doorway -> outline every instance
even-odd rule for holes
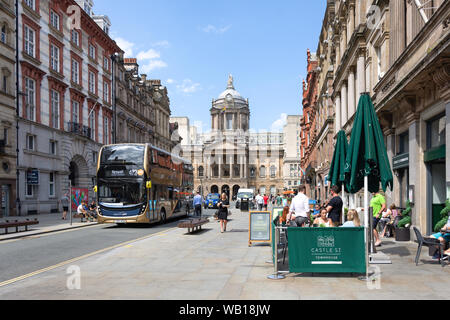
[[[10,186],[8,185],[1,185],[1,191],[0,189],[1,195],[1,206],[0,217],[4,217],[3,218],[11,216],[10,215],[10,210],[9,212],[10,206]]]
[[[428,205],[427,203],[428,213],[429,213],[427,218],[429,226],[428,231],[429,233],[433,233],[436,225],[441,219],[440,213],[445,206],[446,196],[445,166],[445,161],[440,161],[439,160],[428,163]]]

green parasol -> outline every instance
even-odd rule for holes
[[[364,186],[364,177],[368,177],[368,191],[372,193],[379,191],[380,183],[385,192],[388,187],[393,190],[393,177],[385,145],[382,131],[369,94],[363,94],[360,99],[357,112],[355,118],[345,166],[346,186],[349,192],[354,194],[361,190]]]
[[[346,190],[345,181],[345,171],[344,173],[346,157],[348,148],[348,144],[345,131],[342,130],[338,132],[336,144],[332,161],[330,168],[329,175],[329,179],[331,183],[331,186],[336,185],[342,188],[343,184]]]

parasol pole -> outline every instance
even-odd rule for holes
[[[342,212],[342,216],[341,221],[342,219],[342,224],[346,223],[345,222],[345,186],[343,185],[342,193],[343,201]]]
[[[365,227],[366,233],[365,231],[366,257],[366,273],[368,272],[369,260],[369,240],[371,236],[368,232],[372,232],[372,230],[368,230],[369,228],[369,218],[370,220],[369,214],[368,185],[368,177],[366,174],[364,177],[364,211],[365,223]]]

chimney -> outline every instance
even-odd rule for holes
[[[147,75],[146,74],[142,74],[141,77],[142,81],[145,83],[147,79]]]

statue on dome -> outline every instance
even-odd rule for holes
[[[233,81],[233,77],[230,73],[228,80],[228,88],[234,88]]]

